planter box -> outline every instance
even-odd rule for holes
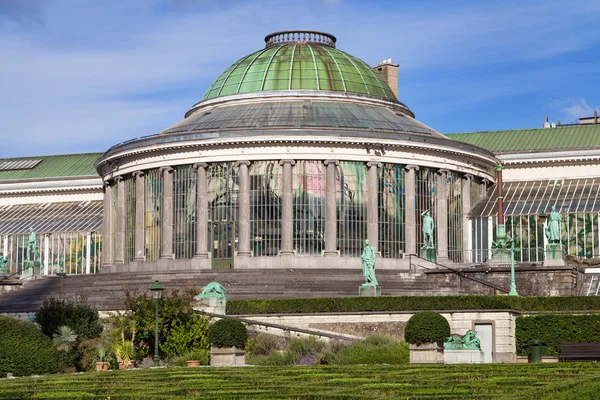
[[[409,345],[410,357],[410,364],[438,364],[436,363],[444,364],[444,351],[442,346],[440,346],[436,343],[428,343],[421,345],[415,345],[411,344]]]
[[[198,360],[188,360],[187,363],[187,367],[194,368],[200,367],[200,361]]]
[[[108,371],[109,369],[109,363],[107,362],[96,362],[96,371],[100,372],[101,371]]]
[[[475,364],[484,363],[484,352],[480,350],[444,350],[444,362],[447,364]]]
[[[223,348],[211,347],[210,351],[211,353],[211,366],[226,366],[241,365],[245,365],[245,351],[235,347]]]

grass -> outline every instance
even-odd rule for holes
[[[166,399],[177,398],[230,399],[462,399],[597,399],[600,395],[600,363],[558,363],[554,364],[454,365],[408,365],[289,367],[250,367],[189,369],[185,368],[153,369],[20,378],[0,381],[0,399],[39,399],[50,398],[73,399],[85,398],[106,399]]]

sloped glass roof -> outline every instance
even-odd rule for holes
[[[267,36],[267,47],[241,58],[224,71],[210,87],[202,99],[206,100],[229,95],[255,92],[289,90],[309,90],[342,92],[362,94],[397,102],[396,97],[388,85],[379,74],[363,61],[347,53],[335,48],[335,41],[325,42],[297,38],[275,42],[269,40]]]

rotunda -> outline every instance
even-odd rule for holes
[[[360,254],[367,238],[378,252],[377,268],[404,268],[406,254],[417,254],[423,244],[421,215],[428,209],[435,222],[435,250],[438,259],[460,261],[469,247],[468,213],[472,204],[485,193],[486,183],[495,180],[495,156],[486,150],[449,139],[415,119],[414,113],[397,99],[394,79],[386,79],[383,68],[371,67],[363,61],[338,49],[334,35],[312,31],[285,31],[267,35],[265,48],[238,59],[213,82],[200,102],[193,105],[181,121],[159,133],[120,143],[107,150],[95,165],[104,182],[103,272],[235,268],[314,268],[361,267]]]

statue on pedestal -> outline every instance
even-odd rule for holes
[[[426,210],[421,214],[423,218],[422,223],[422,229],[424,246],[429,247],[434,247],[434,242],[433,237],[435,225],[434,227],[434,221],[430,214],[429,210]]]
[[[545,233],[549,243],[560,243],[560,225],[562,221],[560,214],[556,211],[555,206],[552,206],[552,211],[549,217],[548,225]]]
[[[29,229],[29,234],[27,251],[27,255],[26,260],[29,261],[35,261],[36,255],[36,234],[33,228],[31,226]],[[33,259],[32,257],[33,254]]]
[[[8,272],[8,267],[7,265],[8,257],[3,255],[0,255],[0,275],[7,274]]]
[[[361,257],[362,262],[363,276],[365,281],[365,285],[379,285],[375,276],[375,267],[376,257],[374,248],[370,244],[369,240],[367,238]]]

